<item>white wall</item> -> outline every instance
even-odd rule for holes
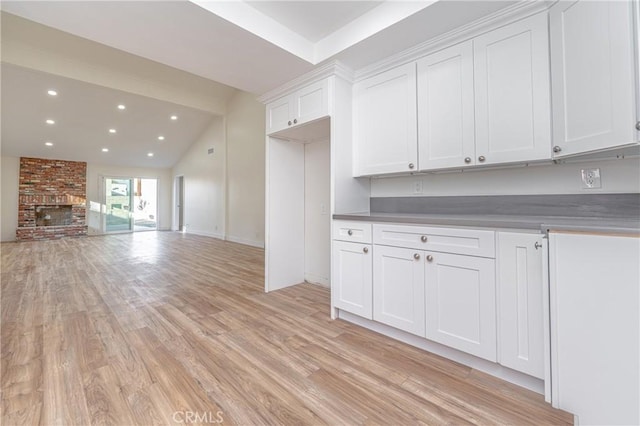
[[[304,213],[305,219],[305,280],[312,283],[322,284],[328,286],[330,282],[330,243],[331,239],[330,214],[330,145],[328,140],[305,144],[305,170],[304,174],[305,188],[305,209]]]
[[[103,177],[125,177],[154,178],[158,180],[158,210],[157,214],[158,224],[158,230],[169,230],[171,226],[172,215],[171,210],[171,195],[172,188],[171,173],[171,169],[141,168],[137,168],[89,163],[87,165],[87,222],[89,235],[98,235],[102,233],[101,219],[100,214],[100,207],[103,202]]]
[[[476,171],[417,175],[417,176],[371,179],[371,197],[413,196],[449,196],[472,195],[565,194],[614,193],[640,193],[640,159],[630,159],[593,161],[568,164],[557,164],[521,167],[511,169]],[[602,189],[581,189],[581,172],[582,168],[601,168]],[[423,189],[421,194],[414,194],[414,185],[415,181],[422,181]]]
[[[18,225],[18,196],[19,174],[19,158],[15,157],[1,157],[0,174],[1,197],[0,204],[1,241],[15,241],[17,225]]]
[[[186,232],[220,238],[225,238],[225,225],[226,151],[224,118],[216,116],[201,136],[197,139],[174,167],[172,172],[173,177],[184,175],[184,223]],[[210,148],[214,149],[213,154],[207,154]]]
[[[227,149],[227,240],[260,247],[264,247],[265,217],[265,106],[256,100],[254,96],[246,92],[237,91],[227,104],[226,127]]]

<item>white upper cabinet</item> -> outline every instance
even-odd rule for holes
[[[287,128],[306,123],[329,115],[329,83],[327,78],[300,89],[289,95],[272,102],[268,104],[266,108],[267,134],[272,134]]]
[[[553,97],[553,132],[555,157],[604,149],[637,142],[639,133],[635,126],[637,122],[635,101],[636,87],[634,68],[634,59],[633,1],[562,1],[553,6],[550,11],[551,62]]]
[[[475,110],[476,116],[476,159],[479,164],[489,164],[519,162],[547,159],[551,158],[551,127],[548,35],[547,14],[539,14],[497,29],[474,39]]]
[[[417,62],[417,80],[419,168],[423,170],[464,166],[475,164],[473,53],[472,41],[468,41],[427,56]]]
[[[354,115],[355,119],[354,126],[355,152],[354,175],[358,176],[417,171],[417,136],[416,113],[416,63],[411,63],[390,70],[354,84]]]

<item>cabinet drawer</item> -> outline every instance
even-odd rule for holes
[[[374,244],[403,247],[417,249],[493,258],[495,254],[495,235],[494,231],[474,230],[430,227],[407,225],[393,225],[373,224],[373,238]]]
[[[365,243],[372,243],[372,231],[371,224],[366,222],[350,221],[333,221],[333,239],[338,240]]]

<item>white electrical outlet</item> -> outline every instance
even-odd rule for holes
[[[590,189],[601,188],[601,177],[599,168],[593,169],[581,169],[582,183],[582,189]]]
[[[423,184],[422,180],[417,180],[413,182],[413,193],[416,194],[422,194],[423,190]]]

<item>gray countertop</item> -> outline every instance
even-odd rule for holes
[[[640,217],[616,218],[545,216],[512,215],[454,214],[419,214],[397,213],[373,213],[333,214],[333,220],[349,220],[391,223],[436,225],[443,226],[459,226],[506,229],[535,230],[545,233],[549,231],[564,231],[623,234],[640,234]]]

